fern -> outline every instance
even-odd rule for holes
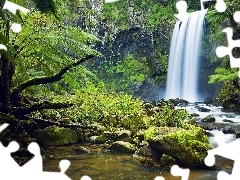
[[[219,67],[215,69],[215,74],[209,76],[210,78],[208,82],[210,84],[220,82],[225,82],[235,79],[237,77],[238,73],[237,69],[227,69],[220,67]]]

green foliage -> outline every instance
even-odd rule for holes
[[[57,116],[57,118],[69,118],[73,121],[85,124],[90,124],[94,122],[98,122],[108,127],[111,126],[125,126],[132,127],[137,121],[138,114],[139,114],[143,111],[142,107],[142,103],[140,100],[136,99],[129,95],[122,93],[117,94],[113,93],[107,93],[103,92],[104,84],[100,83],[98,87],[96,87],[92,84],[88,84],[84,91],[80,92],[80,91],[76,92],[69,101],[75,104],[75,105],[67,110],[60,110],[54,111],[50,110],[44,111],[50,114]],[[60,96],[58,97],[56,96],[52,98],[61,100],[65,96]],[[126,119],[127,115],[130,117]]]
[[[17,35],[11,34],[9,41],[13,42],[13,47],[9,53],[14,54],[14,59],[13,64],[15,68],[15,74],[13,79],[13,83],[15,86],[32,78],[44,76],[51,76],[58,72],[63,68],[71,64],[76,60],[85,56],[88,54],[99,54],[87,44],[96,42],[97,38],[89,34],[84,32],[80,29],[69,25],[67,26],[39,12],[32,12],[26,16],[22,15],[25,20],[24,21],[22,32]],[[73,87],[78,88],[81,86],[76,79],[80,79],[84,78],[88,75],[92,74],[87,71],[84,67],[80,66],[79,68],[74,68],[67,74],[62,82],[56,83],[50,86],[48,85],[37,88],[28,88],[32,92],[37,92],[45,91],[50,88],[56,92],[61,90],[65,86],[67,90],[69,86],[73,85]]]
[[[145,131],[144,136],[145,141],[146,140],[153,139],[156,135],[155,131],[155,127],[153,126],[150,127]]]
[[[210,30],[213,35],[211,37],[211,42],[213,47],[221,45],[224,46],[228,46],[227,38],[226,33],[222,32],[223,29],[227,27],[232,27],[234,32],[233,39],[239,39],[240,26],[233,20],[233,15],[235,11],[237,11],[240,6],[240,2],[238,1],[231,1],[227,0],[226,2],[227,6],[226,12],[220,13],[215,10],[215,6],[213,5],[210,7],[206,16],[208,23],[210,26]],[[224,82],[233,79],[236,71],[234,70],[228,70],[230,67],[229,61],[229,57],[227,56],[222,59],[221,57],[222,65],[222,67],[216,68],[215,75],[211,75],[209,83],[222,82]],[[213,58],[212,56],[212,60],[215,61],[216,60],[216,56],[215,53]],[[222,69],[225,68],[226,70]]]
[[[169,101],[162,101],[162,104],[159,110],[159,112],[154,115],[153,118],[150,123],[152,127],[153,126],[161,127],[159,126],[176,127],[184,127],[185,123],[185,121],[189,120],[190,118],[189,114],[185,111],[187,110],[179,109],[176,110]]]
[[[222,103],[223,107],[226,108],[237,109],[239,111],[240,93],[240,81],[238,77],[237,78],[235,77],[236,78],[226,82],[224,82],[222,87],[219,93],[218,98],[219,102]]]
[[[137,60],[131,55],[129,55],[126,59],[119,61],[115,64],[109,63],[105,61],[101,62],[100,60],[100,65],[95,71],[98,76],[98,78],[104,82],[106,86],[106,88],[109,92],[113,91],[117,92],[121,92],[122,91],[131,94],[133,94],[135,88],[140,86],[150,75],[150,70],[147,62],[145,58],[139,59],[141,60]]]
[[[97,122],[103,125],[108,128],[119,127],[127,129],[145,129],[149,128],[149,134],[152,134],[151,127],[158,127],[162,126],[169,127],[180,127],[186,129],[190,129],[190,125],[186,121],[190,119],[189,115],[183,110],[175,110],[173,106],[168,102],[163,101],[159,111],[151,115],[147,115],[146,112],[147,111],[144,107],[142,101],[136,99],[129,95],[122,93],[104,93],[104,84],[100,83],[98,87],[96,87],[92,84],[88,84],[85,90],[81,92],[79,91],[72,95],[70,100],[68,96],[68,98],[70,103],[74,103],[74,106],[67,109],[53,110],[48,110],[42,111],[40,115],[45,117],[43,118],[60,119],[70,119],[68,120],[88,125]],[[51,101],[56,102],[61,101],[67,97],[62,95],[52,97]]]
[[[215,74],[211,75],[210,74],[210,78],[209,83],[224,82],[226,82],[232,80],[236,78],[238,74],[238,70],[236,69],[227,69],[220,67],[219,67],[215,69]]]

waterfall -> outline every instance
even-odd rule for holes
[[[174,28],[172,36],[171,43],[169,58],[168,67],[167,81],[166,94],[166,99],[175,98],[179,98],[187,100],[193,102],[200,101],[198,94],[199,65],[201,48],[201,43],[204,17],[207,11],[208,10],[203,10],[188,14],[182,22],[177,21]]]

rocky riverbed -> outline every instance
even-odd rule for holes
[[[175,102],[175,109],[185,109],[192,117],[196,117],[196,122],[199,126],[188,125],[185,129],[174,127],[151,127],[147,129],[132,129],[132,130],[121,128],[107,128],[98,123],[94,123],[86,127],[79,125],[61,123],[45,122],[40,123],[33,119],[26,120],[19,124],[12,117],[5,115],[1,115],[1,120],[5,119],[10,123],[14,122],[18,125],[14,128],[20,132],[17,141],[21,138],[25,145],[32,141],[36,141],[41,145],[44,162],[46,170],[57,171],[59,161],[66,158],[73,162],[70,169],[67,173],[77,179],[82,175],[87,174],[96,179],[107,177],[112,180],[117,175],[123,179],[128,179],[131,173],[127,171],[134,170],[133,174],[130,179],[141,177],[147,177],[143,179],[151,179],[159,174],[163,174],[170,180],[169,169],[173,164],[177,164],[183,167],[187,167],[192,169],[190,177],[204,179],[208,176],[215,176],[218,170],[222,169],[231,172],[232,164],[231,160],[227,161],[219,156],[215,167],[209,169],[204,164],[204,159],[207,154],[207,150],[213,148],[216,144],[213,137],[216,133],[224,133],[226,142],[233,140],[237,137],[239,126],[238,117],[239,115],[233,112],[224,112],[221,107],[200,103],[190,104],[185,101]],[[147,113],[159,112],[161,108],[157,103],[150,104],[145,103]],[[8,131],[2,133],[2,139],[8,137]],[[25,134],[20,129],[24,129]],[[25,155],[23,150],[21,155]]]

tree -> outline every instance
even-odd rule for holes
[[[7,47],[7,51],[1,50],[0,55],[0,112],[9,113],[19,116],[23,116],[34,111],[43,109],[68,107],[72,104],[60,103],[53,103],[46,101],[33,102],[26,99],[23,94],[32,86],[44,85],[58,81],[64,78],[64,75],[73,68],[90,59],[99,54],[91,48],[91,44],[98,40],[95,37],[82,31],[82,30],[70,24],[66,25],[58,20],[56,17],[60,15],[58,10],[56,11],[54,1],[44,1],[34,0],[36,7],[39,7],[45,14],[33,9],[29,14],[25,15],[18,12],[15,17],[6,10],[0,10],[0,24],[1,28],[0,33],[0,44],[5,44]],[[18,22],[22,24],[23,28],[21,33],[16,34],[11,31],[10,24],[13,22]]]

